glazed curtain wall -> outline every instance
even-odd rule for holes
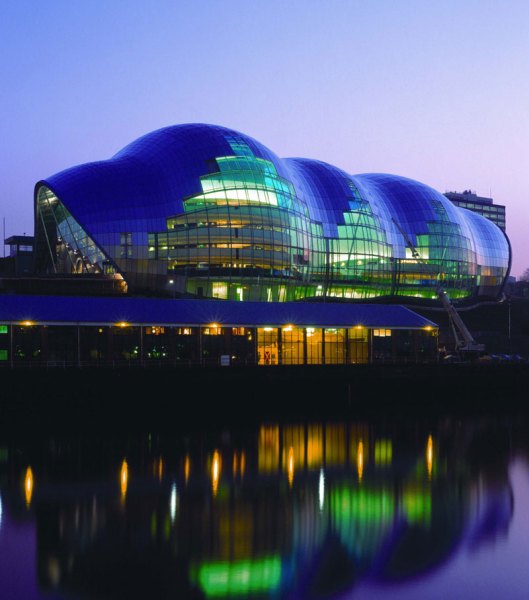
[[[105,324],[81,325],[42,325],[28,322],[16,324],[0,324],[0,366],[97,366],[154,364],[171,366],[186,365],[258,365],[263,366],[286,365],[336,365],[405,362],[419,363],[436,361],[438,357],[437,347],[438,331],[431,328],[413,329],[370,329],[359,326],[344,328],[298,327],[294,326],[236,327],[214,324],[200,327],[188,325],[135,325],[122,323],[111,326]]]
[[[497,226],[476,214],[454,207],[446,198],[428,186],[401,177],[377,174],[352,176],[328,164],[306,159],[281,159],[248,136],[216,126],[196,125],[167,128],[139,139],[102,167],[97,163],[55,176],[37,187],[36,200],[37,267],[40,272],[121,273],[131,288],[167,294],[247,301],[285,301],[315,298],[365,299],[392,296],[435,298],[439,280],[453,300],[478,295],[493,297],[499,294],[509,270],[510,252],[507,239]],[[114,176],[107,173],[114,163],[118,174]],[[414,257],[410,244],[416,249],[421,259]]]

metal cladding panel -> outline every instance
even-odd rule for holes
[[[322,327],[351,327],[359,325],[372,328],[409,328],[438,327],[435,323],[400,305],[347,304],[323,303],[279,303],[239,302],[207,300],[179,300],[144,298],[112,298],[92,297],[0,295],[0,323],[32,321],[36,323],[117,324],[121,322],[143,324],[205,325],[213,323],[245,326],[274,325],[292,325]]]

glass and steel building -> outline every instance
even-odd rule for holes
[[[35,189],[35,265],[38,273],[86,273],[123,279],[131,291],[168,294],[174,297],[191,297],[245,301],[278,302],[311,299],[435,298],[439,279],[453,300],[498,297],[509,272],[511,258],[508,238],[498,226],[473,212],[458,208],[442,194],[422,183],[389,174],[352,175],[324,162],[299,158],[281,159],[252,137],[214,125],[190,124],[163,128],[134,141],[110,159],[74,167],[38,182]],[[421,257],[414,256],[411,245]]]
[[[497,225],[504,231],[506,230],[506,207],[503,205],[494,204],[492,198],[481,197],[471,190],[466,190],[461,193],[457,192],[446,192],[444,195],[456,206],[470,210],[485,217]]]
[[[405,307],[397,305],[350,303],[274,303],[152,298],[123,296],[105,297],[0,294],[0,366],[104,366],[164,364],[168,366],[214,365],[341,365],[404,362],[409,363],[434,362],[437,358],[438,325]]]

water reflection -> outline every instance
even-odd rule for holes
[[[28,466],[25,473],[24,480],[24,493],[26,505],[27,509],[30,507],[33,494],[34,482],[34,478],[32,468]]]
[[[218,489],[220,479],[221,469],[221,460],[219,452],[216,449],[213,454],[212,461],[211,471],[212,491],[214,496],[216,496]]]
[[[428,436],[428,437],[426,449],[426,463],[427,467],[428,477],[431,478],[433,466],[433,440],[431,435]]]
[[[357,423],[264,424],[255,431],[208,432],[186,440],[168,437],[126,440],[127,459],[118,443],[110,454],[93,439],[84,445],[53,441],[38,449],[39,490],[33,499],[33,469],[24,468],[24,498],[11,494],[8,475],[1,476],[0,519],[16,519],[24,505],[35,525],[38,582],[41,590],[92,598],[150,597],[237,598],[261,597],[332,598],[356,589],[363,581],[404,582],[442,570],[462,549],[480,553],[494,541],[506,540],[515,507],[508,467],[516,452],[526,452],[529,427],[517,428],[491,420],[467,423],[444,421],[428,426]],[[7,475],[17,472],[17,453],[6,470]],[[115,488],[116,464],[119,468],[119,494]],[[106,476],[112,463],[113,477]]]
[[[190,459],[189,455],[186,455],[184,461],[184,473],[185,483],[187,484],[189,478],[190,472]]]
[[[177,488],[175,483],[174,482],[171,489],[170,504],[170,512],[171,522],[174,523],[176,517],[176,513],[178,505],[178,497]]]
[[[129,473],[128,464],[126,460],[124,459],[121,465],[120,472],[120,481],[121,499],[123,503],[125,502],[128,486]]]

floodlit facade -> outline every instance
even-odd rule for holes
[[[498,297],[509,272],[511,256],[508,239],[498,226],[473,212],[455,207],[445,196],[426,185],[398,176],[382,174],[350,175],[328,163],[298,158],[282,159],[251,137],[219,126],[192,124],[163,128],[134,141],[109,160],[73,167],[37,183],[35,191],[36,218],[35,245],[37,273],[88,273],[123,279],[131,290],[191,297],[270,302],[325,298],[360,300],[382,297],[434,298],[439,278],[452,299]],[[417,249],[422,260],[415,259],[407,241]]]

